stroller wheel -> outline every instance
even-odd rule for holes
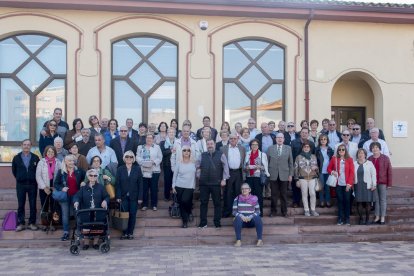
[[[79,252],[79,247],[76,245],[72,245],[71,244],[70,249],[71,254],[75,255],[79,255],[80,251]]]
[[[104,242],[105,243],[101,243],[99,247],[99,251],[100,250],[102,254],[108,253],[110,250],[110,245],[108,243]]]

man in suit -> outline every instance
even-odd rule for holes
[[[16,230],[18,232],[25,229],[25,213],[26,193],[29,200],[30,211],[29,224],[29,229],[34,231],[39,229],[36,225],[36,203],[37,193],[36,170],[37,165],[39,162],[39,157],[30,151],[32,146],[31,141],[27,139],[22,142],[22,151],[15,156],[12,161],[12,172],[16,180],[16,189],[18,205],[18,220]]]
[[[139,135],[137,130],[133,129],[133,119],[131,118],[127,118],[126,121],[126,126],[128,131],[127,134],[128,134],[128,138],[132,139],[133,141],[138,140]],[[135,150],[136,152],[136,149]]]
[[[271,187],[271,211],[270,216],[276,215],[277,211],[277,201],[280,197],[281,207],[281,215],[285,217],[287,216],[287,191],[288,183],[292,181],[293,173],[294,175],[293,166],[293,158],[291,148],[290,146],[284,144],[284,134],[278,133],[276,136],[276,145],[270,146],[267,152],[268,159],[269,163],[270,183]]]
[[[119,137],[113,138],[110,142],[110,146],[115,152],[118,162],[118,167],[124,165],[123,157],[124,153],[130,150],[134,153],[135,157],[138,145],[134,139],[129,137],[128,134],[129,131],[127,126],[121,126],[120,128]]]
[[[242,170],[244,162],[246,155],[246,151],[244,147],[238,144],[238,136],[234,133],[230,135],[229,144],[222,147],[222,151],[226,157],[229,169],[230,176],[228,180],[227,178],[225,189],[224,187],[223,206],[223,217],[229,217],[232,213],[233,202],[235,197],[240,193],[240,189],[243,182]]]
[[[342,142],[342,137],[340,132],[336,130],[336,124],[335,120],[330,120],[329,123],[328,128],[328,132],[327,134],[329,138],[329,146],[333,149],[335,149],[336,145]]]

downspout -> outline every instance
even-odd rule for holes
[[[309,99],[310,101],[309,94],[309,58],[308,54],[309,32],[309,26],[314,16],[314,10],[312,9],[311,8],[310,13],[308,19],[305,25],[304,32],[304,41],[305,61],[305,118],[308,122],[309,120]]]

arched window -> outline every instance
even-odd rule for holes
[[[284,116],[284,82],[285,78],[284,67],[284,49],[276,44],[265,40],[241,40],[224,45],[223,80],[223,120],[229,122],[233,126],[237,121],[246,122],[249,117],[253,117],[258,123],[267,122],[271,120],[276,121],[282,120]]]
[[[155,123],[163,121],[169,122],[172,118],[176,118],[177,102],[177,46],[173,43],[158,37],[141,36],[137,37],[132,37],[116,41],[112,45],[112,114],[118,121],[123,122],[128,118],[132,118],[137,126],[140,122]]]
[[[20,34],[0,40],[0,144],[0,162],[10,162],[16,152],[20,151],[21,141],[29,138],[35,146],[39,138],[39,133],[45,121],[51,118],[54,108],[60,107],[65,115],[66,91],[66,43],[53,37],[41,34]]]

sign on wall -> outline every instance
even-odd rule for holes
[[[408,121],[393,121],[393,132],[392,136],[394,137],[401,138],[401,137],[403,138],[408,137],[407,122]]]

